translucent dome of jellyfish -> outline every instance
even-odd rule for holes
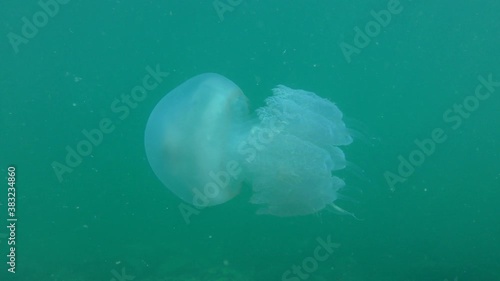
[[[342,113],[335,104],[311,92],[293,89],[280,85],[272,90],[273,94],[265,100],[266,105],[251,114],[247,98],[239,87],[226,77],[213,73],[205,73],[189,79],[171,91],[160,100],[151,113],[145,129],[145,149],[151,168],[163,184],[182,200],[200,208],[221,204],[234,198],[244,186],[252,189],[251,203],[258,205],[257,213],[279,216],[292,216],[312,214],[330,206],[337,210],[342,210],[333,203],[346,183],[334,173],[346,166],[345,156],[340,147],[351,144],[352,138],[342,119]]]

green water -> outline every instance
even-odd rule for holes
[[[0,14],[0,152],[0,280],[116,281],[187,280],[314,280],[398,280],[500,280],[500,180],[499,145],[500,89],[499,22],[500,3],[493,1],[402,1],[398,4],[390,1],[219,1],[219,12],[210,1],[99,1],[62,1],[44,10],[37,1],[2,3]],[[255,215],[256,207],[248,203],[251,187],[229,203],[203,210],[185,220],[178,208],[181,202],[160,183],[150,169],[143,147],[144,128],[150,112],[163,95],[191,77],[204,72],[222,73],[241,87],[255,109],[277,84],[310,90],[337,103],[360,136],[345,152],[353,167],[343,173],[348,199],[337,202],[362,220],[325,211],[316,215],[288,218]],[[127,104],[120,99],[141,83],[148,66],[169,73],[138,102]],[[74,149],[86,138],[82,131],[89,131],[106,126],[108,131],[87,156],[67,167],[67,148]],[[16,168],[15,232],[11,233],[8,227],[8,166]],[[15,273],[9,272],[10,246],[8,236],[15,234]],[[376,24],[372,13],[392,9],[390,21]],[[355,34],[368,26],[371,37]],[[351,46],[352,55],[342,53],[346,43]],[[425,142],[423,150],[415,142]],[[358,49],[353,38],[358,37]]]

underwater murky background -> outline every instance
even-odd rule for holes
[[[350,1],[266,1],[244,0],[196,1],[40,1],[3,1],[0,10],[0,173],[0,280],[122,281],[169,280],[323,280],[500,280],[500,142],[500,57],[498,52],[500,43],[500,1]],[[335,102],[360,136],[345,152],[353,167],[341,173],[347,184],[345,194],[349,199],[337,203],[363,220],[324,211],[316,215],[288,218],[254,215],[256,207],[248,203],[250,187],[233,201],[184,217],[179,210],[179,200],[157,180],[146,161],[143,141],[145,125],[150,112],[163,95],[187,79],[203,72],[221,73],[239,85],[257,109],[277,84],[310,90]],[[7,219],[7,169],[12,164],[16,169],[16,186],[15,273],[10,273]],[[82,130],[96,130],[105,119],[115,128],[87,151],[90,155],[67,160],[67,154],[86,138]],[[127,103],[122,99],[148,75],[147,67],[169,73],[140,101]],[[390,21],[376,16],[383,10],[390,11]]]

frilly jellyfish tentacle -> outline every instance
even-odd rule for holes
[[[280,216],[289,216],[310,214],[321,210],[337,199],[337,192],[346,184],[339,178],[332,175],[332,171],[343,169],[346,164],[344,153],[338,146],[351,144],[352,139],[342,120],[342,112],[332,103],[311,92],[291,89],[281,85],[273,90],[274,95],[266,100],[266,106],[257,111],[261,122],[258,126],[267,126],[275,118],[281,119],[279,112],[290,117],[280,132],[274,135],[272,139],[265,144],[263,149],[256,154],[255,159],[244,168],[251,174],[253,190],[251,202],[260,205],[259,213]]]
[[[259,206],[258,213],[280,216],[291,216],[315,213],[332,204],[338,197],[338,191],[345,186],[344,181],[331,173],[346,166],[345,153],[338,147],[352,143],[352,138],[342,119],[342,113],[335,104],[308,91],[296,90],[280,85],[273,89],[273,95],[266,99],[266,106],[256,110],[258,118],[250,119],[247,100],[237,85],[221,75],[208,73],[194,77],[174,89],[161,100],[150,115],[145,134],[146,153],[152,169],[165,186],[186,202],[202,207],[224,203],[239,193],[242,182],[246,181],[252,185],[253,194],[249,201]]]

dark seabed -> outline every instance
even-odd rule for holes
[[[172,1],[113,1],[43,0],[39,1],[3,1],[0,16],[0,126],[0,280],[115,281],[238,281],[477,281],[500,280],[500,127],[500,1],[369,1],[270,1],[248,0]],[[344,149],[349,166],[338,174],[347,183],[337,204],[361,219],[325,210],[313,215],[286,218],[254,214],[257,207],[249,202],[252,186],[244,184],[242,193],[228,203],[204,209],[182,209],[182,201],[162,185],[150,168],[144,149],[144,130],[151,110],[164,95],[192,76],[207,72],[220,73],[235,82],[247,96],[253,110],[261,105],[276,84],[309,90],[336,103],[355,133],[354,143]],[[137,88],[152,71],[155,83],[138,96]]]

